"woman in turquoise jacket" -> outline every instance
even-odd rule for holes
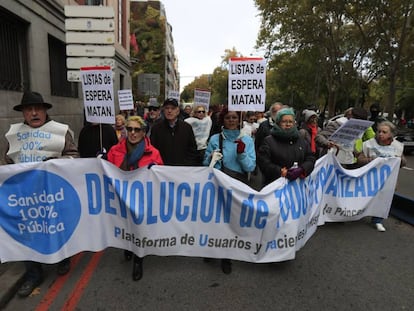
[[[211,136],[205,154],[203,163],[206,167],[210,165],[217,169],[221,170],[228,175],[247,183],[248,179],[248,174],[254,170],[256,165],[256,157],[253,139],[247,135],[241,135],[239,127],[239,114],[233,111],[229,111],[224,107],[219,116],[219,120],[222,130],[220,133]],[[221,262],[222,271],[226,274],[230,274],[232,270],[230,259],[222,259]]]

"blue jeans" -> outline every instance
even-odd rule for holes
[[[384,218],[376,217],[372,217],[371,219],[371,223],[373,224],[382,223],[383,219]]]

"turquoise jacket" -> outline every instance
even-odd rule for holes
[[[240,137],[240,130],[233,130],[223,129],[223,132],[211,136],[204,156],[203,165],[209,166],[211,159],[211,154],[216,150],[220,149],[219,144],[219,136],[223,134],[223,150],[219,150],[223,155],[223,159],[217,162],[215,166],[216,170],[221,168],[223,162],[225,167],[237,172],[244,173],[252,172],[255,168],[256,164],[256,157],[253,139],[249,136],[245,135]],[[245,145],[245,150],[243,153],[237,154],[237,145],[234,141],[238,139],[241,139]]]

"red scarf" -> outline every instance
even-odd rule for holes
[[[311,147],[311,151],[314,153],[316,153],[316,149],[315,138],[317,134],[317,125],[313,123],[312,124],[308,124],[309,129],[310,127],[311,133],[311,141],[310,139]]]

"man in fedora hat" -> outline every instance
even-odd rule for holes
[[[24,122],[11,125],[9,130],[5,135],[8,142],[8,148],[5,157],[6,164],[34,162],[40,162],[55,158],[70,157],[79,157],[78,151],[68,125],[53,121],[48,117],[47,110],[53,106],[45,102],[40,94],[36,92],[25,92],[20,103],[12,109],[23,112]],[[22,285],[18,291],[18,295],[22,297],[28,296],[43,280],[43,272],[41,263],[29,261],[25,261],[26,270],[25,279]],[[70,258],[66,258],[58,264],[58,273],[62,275],[67,273],[70,268]],[[27,146],[38,146],[35,148],[27,148]]]

